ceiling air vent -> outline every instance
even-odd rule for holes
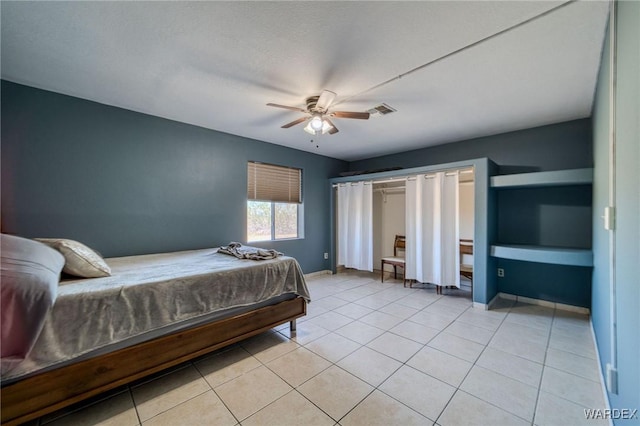
[[[368,111],[371,115],[376,116],[386,115],[397,111],[395,109],[384,103],[381,104],[373,108],[368,110]]]

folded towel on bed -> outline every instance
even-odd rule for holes
[[[231,255],[241,259],[262,260],[274,259],[284,254],[272,249],[263,249],[254,247],[242,246],[242,244],[237,242],[232,242],[227,246],[223,246],[218,249],[218,253],[221,253]]]

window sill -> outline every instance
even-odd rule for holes
[[[296,237],[294,238],[288,238],[269,240],[263,240],[249,241],[248,240],[246,244],[266,243],[270,243],[288,241],[302,240],[305,238],[303,237]]]

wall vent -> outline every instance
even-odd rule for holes
[[[395,109],[384,103],[381,104],[372,108],[367,111],[368,112],[372,115],[386,115],[397,111]]]

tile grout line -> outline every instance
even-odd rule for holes
[[[175,405],[157,413],[144,421],[146,422],[165,413],[198,397],[206,393],[210,390],[214,391],[206,380],[202,374],[192,361],[187,361],[184,366],[180,368],[158,377],[145,383],[150,383],[155,380],[181,370],[187,368],[191,366],[197,371],[201,379],[203,379],[209,388],[209,389],[192,396],[181,402]],[[141,425],[143,424],[138,410],[138,406],[135,402],[135,400],[133,397],[133,393],[131,390],[131,395],[135,410]]]
[[[133,396],[133,392],[130,385],[127,385],[127,390],[129,394],[131,401],[132,404],[138,420],[138,425],[142,425],[142,421],[138,409],[137,405]]]
[[[200,370],[195,363],[196,362],[192,362],[193,366],[197,370],[201,377],[206,383],[209,388],[216,396],[227,410],[233,417],[236,420],[236,424],[241,424],[237,417],[223,399],[210,384],[204,375]],[[247,350],[247,352],[250,356],[254,355],[250,354]],[[222,351],[219,353],[223,353],[227,351]],[[256,369],[254,369],[249,370],[252,371]]]
[[[538,410],[538,404],[540,399],[540,395],[541,389],[546,367],[547,354],[549,347],[553,325],[555,321],[556,312],[556,308],[553,308],[553,314],[551,324],[547,338],[547,342],[545,350],[545,354],[543,360],[543,367],[542,371],[538,385],[538,390],[536,395],[536,399],[534,407],[534,415],[531,421],[531,426],[534,426],[535,422],[536,415]]]

